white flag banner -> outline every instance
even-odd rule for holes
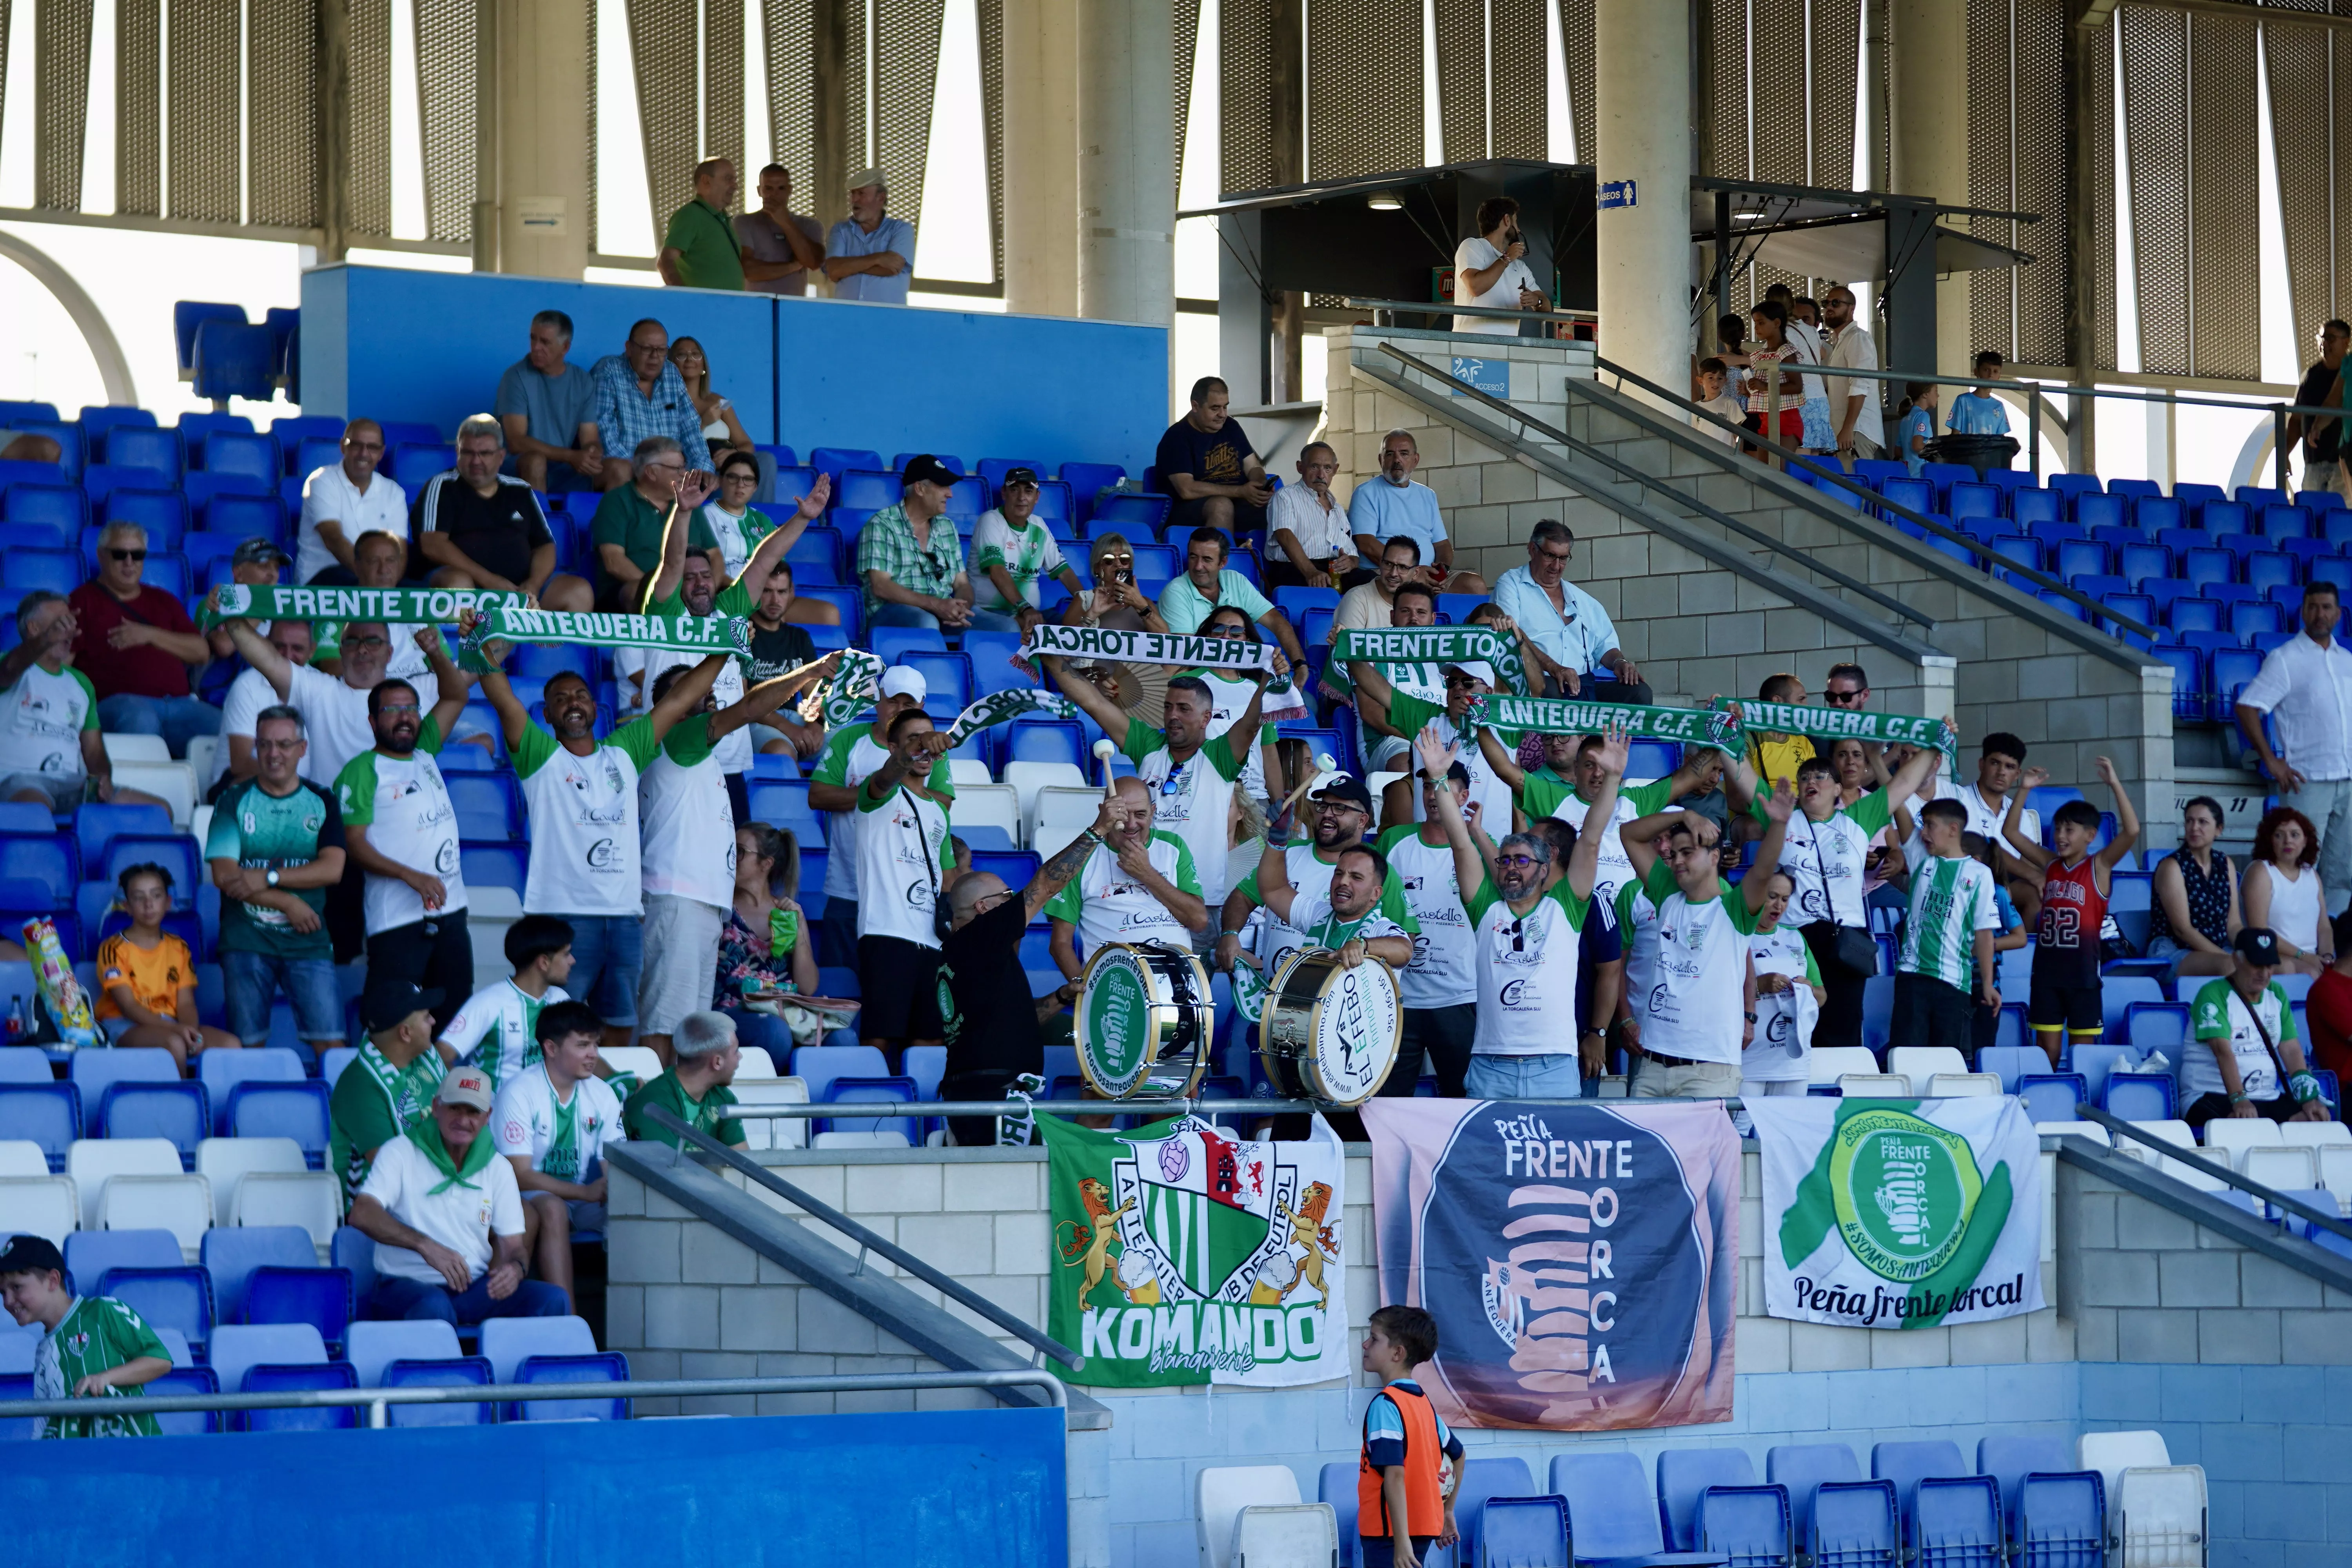
[[[1769,1316],[1849,1327],[1906,1329],[1988,1321],[2033,1311],[2044,1306],[2041,1284],[2042,1205],[2040,1138],[2021,1100],[2006,1096],[1918,1100],[1763,1097],[1745,1101],[1761,1149],[1765,1307]]]

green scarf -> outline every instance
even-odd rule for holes
[[[982,729],[998,725],[1024,713],[1038,712],[1063,719],[1076,719],[1078,710],[1070,700],[1056,693],[1016,686],[979,698],[961,712],[946,731],[950,749],[961,744]]]
[[[1738,712],[1745,730],[1798,735],[1830,740],[1854,738],[1876,744],[1896,743],[1939,751],[1948,758],[1957,753],[1957,734],[1944,720],[1931,718],[1743,700],[1727,704]]]
[[[487,1168],[495,1155],[493,1142],[486,1126],[467,1148],[462,1165],[454,1161],[446,1149],[436,1119],[428,1113],[409,1129],[407,1135],[445,1179],[428,1190],[428,1195],[436,1195],[457,1185],[479,1191],[479,1184],[469,1179]]]
[[[459,590],[419,587],[368,588],[354,586],[288,586],[226,584],[199,609],[199,628],[208,630],[223,621],[241,618],[320,622],[371,621],[394,625],[454,625],[464,609],[482,614],[525,605],[525,596],[520,593],[474,589]]]
[[[458,656],[461,668],[477,674],[489,668],[482,653],[488,642],[572,644],[632,648],[650,652],[680,652],[694,655],[730,654],[749,663],[751,621],[739,616],[567,612],[500,607],[482,616],[462,640]]]
[[[834,678],[825,685],[820,702],[821,720],[828,728],[839,728],[870,707],[878,693],[878,681],[887,667],[879,658],[864,649],[847,648]]]
[[[1611,721],[1624,727],[1631,740],[1648,739],[1708,746],[1737,755],[1744,744],[1744,733],[1738,708],[1690,709],[1591,702],[1579,699],[1546,699],[1482,696],[1473,700],[1472,716],[1475,721],[1511,737],[1525,731],[1563,734],[1593,733]]]
[[[1516,638],[1508,637],[1482,624],[1447,626],[1352,629],[1337,635],[1329,661],[1339,668],[1356,660],[1378,664],[1428,664],[1439,666],[1480,661],[1487,663],[1497,675],[1499,689],[1520,694],[1530,689]]]

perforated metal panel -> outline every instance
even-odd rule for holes
[[[705,157],[726,157],[736,165],[739,192],[736,208],[757,205],[756,194],[746,204],[741,193],[755,191],[757,170],[743,168],[745,140],[744,111],[744,0],[704,0],[704,81],[702,151]]]
[[[1590,163],[1593,160],[1596,142],[1595,129],[1594,0],[1559,0],[1566,80],[1577,161]]]
[[[868,100],[867,64],[870,0],[815,0],[838,6],[843,51],[842,90],[845,111],[845,159],[848,174],[867,166],[876,161]]]
[[[597,104],[598,61],[599,50],[598,0],[583,0],[585,37],[588,40],[583,86],[586,100],[587,150],[588,169],[587,216],[589,247],[592,251],[602,250],[598,191],[601,181]]]
[[[305,227],[318,222],[318,36],[314,0],[248,0],[247,58],[250,79],[274,88],[248,94],[247,216],[254,224]]]
[[[2130,5],[2120,12],[2125,108],[2142,369],[2150,374],[2180,375],[2189,374],[2189,167],[2185,148],[2189,129],[2189,19],[2184,14]]]
[[[471,235],[470,209],[478,188],[478,63],[475,0],[413,0],[419,90],[426,231],[432,240],[465,242]]]
[[[42,0],[36,10],[36,206],[62,211],[79,211],[92,16],[91,0]]]
[[[240,22],[238,0],[170,0],[169,100],[169,200],[172,217],[235,224],[241,218],[239,153]]]
[[[992,278],[1001,281],[1004,277],[1003,169],[1004,151],[1003,37],[1003,0],[978,0],[976,10],[982,89],[982,101],[988,185],[988,204],[992,260]],[[1177,99],[1177,121],[1182,123],[1184,99]],[[1181,180],[1181,152],[1176,167]]]
[[[1444,161],[1450,163],[1477,160],[1487,156],[1486,133],[1486,0],[1432,0],[1433,7],[1442,141]]]
[[[1219,10],[1221,190],[1228,193],[1264,189],[1275,180],[1270,118],[1271,7],[1267,0],[1223,0]],[[1325,129],[1314,106],[1310,104],[1308,135],[1310,149],[1318,143]],[[1413,81],[1421,80],[1417,53]]]
[[[0,0],[0,125],[5,125],[5,91],[7,78],[8,46],[11,34],[11,0]]]
[[[2247,219],[2258,188],[2255,59],[2255,25],[2198,13],[2189,19],[2191,132],[2189,139],[2191,366],[2196,375],[2224,379],[2261,379],[2259,225]]]
[[[1173,0],[1171,8],[1171,22],[1172,104],[1174,166],[1180,187],[1183,175],[1190,108],[1193,83],[1202,0]],[[997,5],[1001,17],[1001,0],[983,0],[983,11],[990,5]],[[989,55],[983,49],[983,74],[987,75]],[[1002,246],[1000,226],[1000,277]]]
[[[1708,87],[1708,135],[1703,144],[1707,173],[1719,178],[1742,178],[1749,174],[1748,0],[1708,0],[1705,49],[1705,75]],[[1584,80],[1589,89],[1591,80],[1591,0],[1581,0],[1586,28]],[[1593,122],[1590,110],[1579,102],[1576,107],[1580,157],[1591,143],[1585,139]],[[1569,0],[1563,0],[1563,23],[1565,28]]]
[[[162,213],[162,143],[161,0],[118,0],[116,86],[116,206],[121,214],[156,217]],[[0,0],[0,32],[5,29],[6,0]],[[5,42],[0,42],[0,75],[5,75]]]
[[[1548,82],[1544,0],[1492,0],[1492,71],[1493,155],[1503,158],[1545,159],[1548,154]]]
[[[808,0],[766,0],[761,11],[770,143],[774,160],[792,172],[795,184],[795,210],[809,211],[814,206],[813,167],[814,128],[812,9]],[[747,188],[755,188],[757,171],[743,171]]]
[[[349,226],[353,234],[388,237],[391,228],[391,0],[343,0],[349,5],[351,68],[350,87],[351,190],[349,199]]]
[[[1988,209],[2010,209],[2013,193],[2014,100],[2010,72],[2012,47],[2012,0],[1967,0],[1969,138],[1970,205]],[[1971,275],[1971,344],[2012,353],[2014,291],[2011,272],[1989,270]],[[1967,220],[1974,236],[2006,245],[2011,242],[2011,223],[1987,216]]]
[[[2042,216],[2039,225],[2019,227],[2016,247],[2035,256],[2034,263],[2015,272],[2017,311],[2014,353],[2024,363],[2059,364],[2066,362],[2071,261],[2066,121],[2069,23],[2066,0],[2016,0],[2015,208]]]
[[[627,10],[654,232],[658,244],[671,215],[693,198],[692,170],[698,159],[699,134],[697,93],[697,16],[693,5],[675,0],[628,0]]]
[[[1762,181],[1810,184],[1808,100],[1806,90],[1809,69],[1806,44],[1804,0],[1752,0],[1752,110],[1753,165],[1747,173]]]
[[[2273,118],[2272,129],[2281,200],[2284,247],[2300,363],[2311,358],[2321,322],[2338,313],[2331,177],[2340,114],[2331,101],[2334,67],[2330,35],[2324,28],[2273,23],[2263,29]],[[2325,0],[2290,0],[2279,8],[2325,9]]]
[[[2090,345],[2095,369],[2118,369],[2116,241],[2116,166],[2114,138],[2111,133],[2094,137],[2090,144],[2091,175],[2088,182],[2090,214],[2092,289]],[[2115,124],[2115,28],[2113,23],[2094,34],[2076,33],[2076,48],[2093,51],[2096,59],[2086,73],[2085,123],[2105,128]]]
[[[919,224],[936,83],[944,0],[874,0],[874,47],[877,163],[891,175],[890,212]]]
[[[1417,0],[1323,0],[1309,26],[1315,34],[1356,40],[1355,47],[1318,52],[1308,87],[1308,178],[1317,179],[1370,174],[1419,166],[1424,162],[1421,7]]]
[[[1859,75],[1860,0],[1811,0],[1807,59],[1811,71],[1811,184],[1838,189],[1851,188],[1853,179],[1855,109]]]

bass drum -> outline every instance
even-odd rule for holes
[[[1091,955],[1082,978],[1074,1033],[1080,1069],[1088,1086],[1107,1099],[1192,1097],[1205,1074],[1214,1029],[1214,1011],[1207,973],[1192,952],[1157,944],[1104,944]]]
[[[1338,1110],[1358,1107],[1376,1093],[1398,1058],[1402,1029],[1401,994],[1393,973],[1383,961],[1370,957],[1353,970],[1342,968],[1336,954],[1321,948],[1299,950],[1278,972],[1268,993],[1259,1031],[1261,1063],[1278,1097],[1311,1100]]]

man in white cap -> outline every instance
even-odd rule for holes
[[[878,168],[868,168],[851,176],[848,195],[851,216],[834,225],[828,237],[824,270],[835,286],[835,298],[898,304],[907,304],[915,247],[913,226],[903,219],[887,216],[887,175]]]
[[[837,847],[826,857],[825,904],[821,922],[821,961],[827,965],[855,966],[856,960],[858,885],[856,863],[854,818],[858,787],[889,755],[882,738],[898,713],[922,706],[929,691],[923,675],[912,667],[898,666],[884,671],[872,721],[846,724],[833,732],[809,775],[810,807],[832,814],[827,841]],[[953,796],[950,765],[943,756],[932,767],[925,784],[932,793]]]
[[[557,1286],[527,1279],[525,1220],[515,1171],[482,1131],[495,1100],[488,1075],[477,1068],[459,1068],[443,1078],[428,1113],[380,1149],[352,1207],[350,1223],[375,1241],[376,1286],[366,1315],[379,1319],[432,1320],[471,1325],[494,1317],[564,1316],[570,1309],[567,1294]]]
[[[1442,709],[1426,700],[1425,689],[1392,686],[1376,667],[1360,662],[1351,665],[1360,692],[1369,694],[1387,710],[1390,726],[1400,734],[1417,737],[1425,726],[1436,724],[1448,742],[1460,748],[1458,759],[1469,775],[1469,797],[1463,813],[1466,820],[1497,841],[1513,829],[1512,792],[1480,752],[1476,743],[1477,728],[1467,718],[1473,699],[1496,690],[1496,671],[1486,660],[1468,660],[1439,666],[1436,672],[1444,697]],[[1418,777],[1409,773],[1390,782],[1383,790],[1381,820],[1391,823],[1424,821],[1426,806]],[[1428,666],[1403,667],[1425,673]]]

